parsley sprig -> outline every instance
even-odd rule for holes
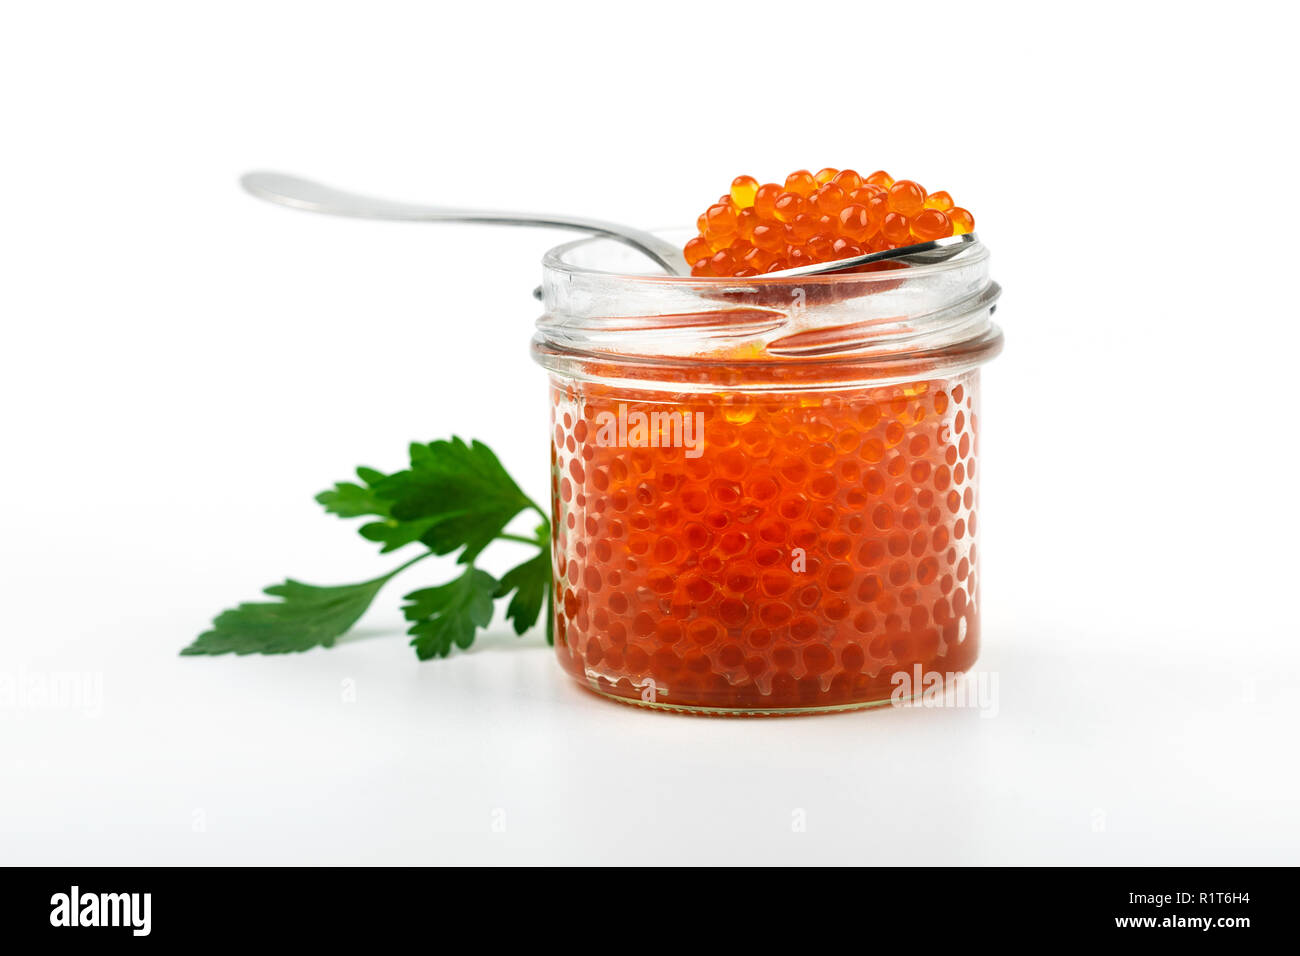
[[[381,545],[381,554],[419,543],[425,550],[382,576],[355,584],[323,587],[288,579],[263,591],[279,601],[243,603],[216,616],[211,627],[181,652],[186,655],[285,653],[330,646],[357,622],[389,580],[426,557],[460,552],[457,561],[466,566],[461,574],[445,584],[413,591],[405,596],[404,615],[411,624],[408,633],[420,659],[448,656],[453,647],[469,648],[479,630],[490,624],[496,600],[509,597],[505,615],[520,636],[533,626],[546,605],[548,643],[552,641],[551,604],[550,520],[545,512],[521,490],[486,444],[453,439],[409,446],[410,467],[388,474],[363,466],[356,470],[358,481],[340,482],[315,498],[328,512],[344,518],[372,518],[358,529],[363,538]],[[538,553],[506,572],[499,580],[474,565],[477,558],[493,541],[509,541],[535,546]],[[505,529],[520,513],[532,509],[542,518],[532,537],[508,533]]]

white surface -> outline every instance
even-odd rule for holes
[[[1182,242],[1252,242],[1293,230],[1295,173],[1280,127],[1291,125],[1293,27],[1275,5],[1237,5],[1232,17],[1123,5],[983,11],[966,4],[873,10],[861,4],[636,7],[540,5],[503,15],[479,5],[82,4],[7,7],[0,25],[0,80],[7,92],[0,203],[3,429],[0,675],[88,674],[102,678],[102,710],[0,707],[0,863],[231,862],[1300,862],[1295,735],[1300,708],[1296,605],[1294,249],[1243,258]],[[357,637],[332,650],[278,658],[181,659],[176,652],[218,612],[288,574],[320,584],[362,579],[388,564],[311,498],[358,463],[397,466],[407,441],[458,434],[486,439],[538,499],[546,494],[544,377],[526,355],[539,255],[559,234],[350,222],[278,211],[238,194],[234,178],[247,167],[279,168],[394,197],[570,210],[651,225],[687,222],[741,170],[766,178],[825,164],[903,172],[970,205],[995,256],[1008,349],[985,373],[981,516],[985,653],[979,666],[999,674],[999,711],[900,710],[812,719],[738,722],[651,715],[591,698],[564,679],[536,633],[518,642],[499,627],[471,653],[420,665],[401,636],[397,596],[447,570],[427,564],[380,598]],[[803,59],[782,67],[778,51],[803,44]]]

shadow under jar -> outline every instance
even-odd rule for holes
[[[550,372],[555,646],[561,665],[581,684],[603,695],[644,706],[699,713],[766,715],[850,709],[889,702],[899,673],[957,674],[972,667],[979,648],[978,496],[979,366],[1000,351],[1003,336],[990,319],[1000,288],[989,279],[987,251],[979,242],[945,263],[786,280],[678,278],[636,274],[638,255],[609,240],[591,239],[560,246],[544,258],[543,314],[533,344],[534,357]]]

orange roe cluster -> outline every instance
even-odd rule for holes
[[[790,174],[782,184],[762,184],[747,174],[735,178],[729,191],[697,218],[698,235],[687,243],[683,251],[694,276],[707,277],[747,277],[885,250],[972,232],[975,223],[970,212],[956,205],[947,191],[928,192],[913,180],[896,180],[882,169],[864,177],[850,169],[826,168],[815,174],[803,169]]]

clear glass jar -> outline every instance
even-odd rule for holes
[[[568,243],[547,254],[534,356],[550,372],[555,646],[562,667],[583,685],[614,699],[659,708],[704,713],[760,715],[851,709],[890,701],[900,673],[961,673],[974,664],[980,641],[977,537],[978,367],[1001,350],[1002,335],[990,319],[1000,289],[989,277],[988,251],[978,242],[944,263],[793,280],[676,278],[642,274],[639,256],[609,239]]]

